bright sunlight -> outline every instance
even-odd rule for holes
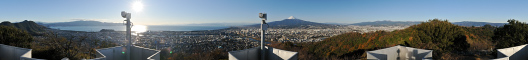
[[[147,26],[143,25],[134,25],[133,27],[132,25],[131,31],[134,31],[136,33],[140,33],[148,31],[147,30]]]
[[[136,1],[135,2],[134,1],[132,5],[133,11],[134,9],[137,13],[138,12],[142,11],[143,7],[143,3],[140,1]]]

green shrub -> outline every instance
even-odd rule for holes
[[[514,19],[511,19],[507,21],[510,22],[502,27],[500,27],[496,30],[495,31],[494,36],[492,37],[494,41],[495,42],[497,43],[496,47],[499,48],[503,48],[516,46],[526,44],[528,43],[528,25],[526,23],[522,22],[520,22]]]

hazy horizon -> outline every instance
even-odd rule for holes
[[[424,21],[436,18],[449,20],[451,22],[472,21],[498,23],[506,23],[508,19],[514,19],[522,21],[526,21],[528,12],[524,12],[528,8],[522,8],[528,5],[518,1],[491,1],[487,0],[483,1],[479,0],[465,1],[455,1],[451,0],[447,1],[394,1],[296,1],[284,1],[280,0],[264,1],[255,1],[225,0],[221,1],[211,0],[201,0],[197,1],[191,0],[106,0],[74,1],[65,0],[55,1],[22,1],[16,0],[14,1],[4,1],[0,2],[0,8],[6,10],[0,11],[0,21],[4,21],[19,22],[25,20],[30,20],[40,22],[64,22],[82,20],[89,20],[120,23],[124,20],[119,15],[121,11],[126,11],[132,13],[132,22],[138,25],[180,25],[195,24],[218,23],[259,23],[258,13],[264,12],[268,13],[269,21],[279,21],[292,16],[303,20],[322,23],[345,23],[349,24],[353,23],[379,21],[387,20],[396,21]],[[141,8],[133,5],[138,2]]]

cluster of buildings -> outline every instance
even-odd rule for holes
[[[136,39],[135,45],[140,46],[146,47],[154,49],[170,49],[176,52],[197,53],[206,52],[211,51],[217,49],[222,49],[227,51],[238,50],[249,48],[253,47],[258,46],[257,42],[244,37],[215,34],[216,35],[208,34],[200,34],[192,33],[195,35],[179,35],[181,34],[190,33],[188,32],[174,32],[152,31],[150,32],[146,32],[139,35],[143,35],[141,36],[136,36],[137,41]]]
[[[335,26],[335,28],[331,28],[313,29],[298,29],[294,28],[290,29],[285,29],[269,28],[266,33],[266,36],[270,38],[268,39],[272,41],[285,42],[316,42],[324,40],[326,38],[330,37],[349,32],[356,32],[363,33],[377,31],[381,30],[384,31],[392,31],[406,28],[407,26],[362,26],[347,25],[343,26]],[[241,29],[236,29],[226,30],[223,32],[227,33],[234,34],[251,38],[259,38],[260,36],[260,29],[254,28],[239,28]]]

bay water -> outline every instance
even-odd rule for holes
[[[139,25],[141,26],[133,26],[132,29],[133,31],[136,30],[156,31],[188,31],[205,30],[212,30],[228,28],[228,26],[145,26]],[[102,29],[112,29],[116,31],[125,31],[126,29],[126,27],[124,26],[50,26],[50,28],[64,30],[80,31],[95,32],[100,31]]]

